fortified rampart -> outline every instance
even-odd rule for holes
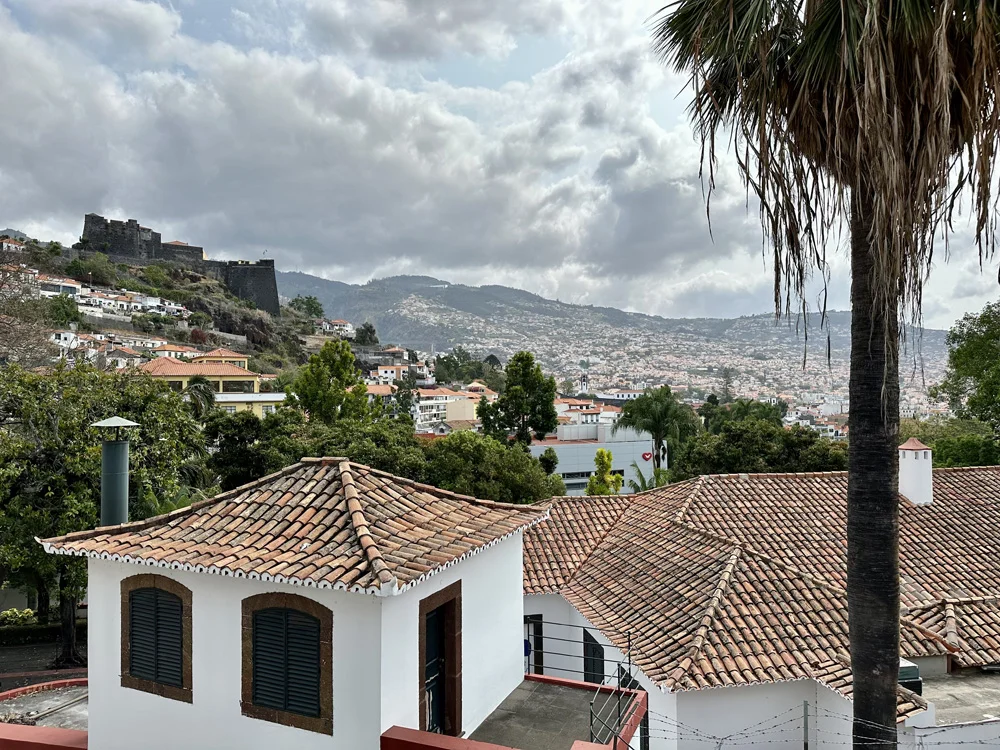
[[[257,308],[278,316],[280,311],[273,258],[255,262],[208,260],[202,247],[176,241],[163,243],[160,234],[140,225],[133,218],[126,221],[110,220],[92,213],[85,216],[83,234],[73,249],[83,254],[98,252],[106,254],[113,262],[137,265],[149,265],[165,262],[177,263],[198,272],[218,279],[236,296],[254,303]]]

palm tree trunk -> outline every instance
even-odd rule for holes
[[[898,483],[897,443],[899,422],[898,323],[896,304],[888,312],[875,302],[872,280],[875,249],[870,240],[872,200],[864,191],[854,190],[851,205],[852,312],[850,382],[847,538],[847,587],[854,708],[854,745],[858,750],[896,748],[896,694],[899,660]]]

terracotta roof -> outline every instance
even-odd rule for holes
[[[193,358],[195,361],[206,358],[213,357],[218,358],[241,359],[248,359],[250,355],[242,354],[224,348],[217,348],[200,354]]]
[[[813,677],[809,665],[828,660],[849,648],[846,592],[762,554],[673,520],[659,526],[662,517],[656,504],[637,499],[588,558],[561,594],[623,653],[628,649],[630,631],[632,660],[656,683],[673,691],[775,682]],[[901,629],[901,654],[906,657],[944,655],[951,651],[943,638],[904,619]]]
[[[899,447],[899,450],[916,451],[927,450],[931,450],[930,447],[924,444],[916,438],[912,437]]]
[[[1000,597],[991,596],[960,599],[945,599],[926,606],[909,610],[908,616],[925,627],[942,634],[949,643],[961,650],[953,656],[958,667],[978,667],[1000,664]]]
[[[164,344],[152,350],[154,351],[164,351],[187,352],[197,354],[201,352],[196,348],[182,345]]]
[[[184,246],[188,246],[188,243],[180,241],[174,240],[175,241],[171,241],[163,243],[163,244],[174,245]]]
[[[141,564],[368,593],[394,593],[409,588],[452,564],[548,517],[545,508],[494,503],[451,493],[333,457],[305,460],[253,483],[159,517],[115,527],[91,530],[42,541],[47,552],[104,558]]]
[[[140,369],[155,377],[175,376],[182,377],[205,376],[245,376],[249,378],[256,378],[257,374],[239,366],[221,362],[205,361],[198,362],[190,361],[184,361],[166,357],[158,357],[147,362],[140,366]]]
[[[397,389],[396,385],[384,384],[372,384],[370,385],[366,385],[367,393],[376,396],[390,396],[394,394]]]
[[[525,534],[523,573],[525,594],[538,594],[559,592],[623,513],[631,499],[628,495],[617,496],[577,497],[558,498],[550,502],[550,521],[535,527]]]
[[[853,700],[853,677],[849,661],[845,655],[840,655],[836,658],[812,666],[813,677],[849,700]],[[927,709],[928,703],[923,697],[907,689],[897,685],[897,723],[902,722],[907,718]]]

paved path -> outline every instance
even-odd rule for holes
[[[3,691],[32,684],[70,677],[85,675],[86,669],[62,670],[54,671],[50,669],[52,663],[59,653],[61,646],[57,643],[0,647],[0,691]],[[86,657],[86,643],[82,642],[77,645],[82,656]]]

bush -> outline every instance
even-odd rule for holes
[[[0,647],[48,643],[55,643],[60,641],[61,623],[35,624],[0,627]],[[85,641],[87,633],[87,620],[77,620],[77,638]]]
[[[36,619],[34,611],[28,608],[19,611],[16,607],[0,612],[0,626],[14,626],[29,625],[35,623]]]

